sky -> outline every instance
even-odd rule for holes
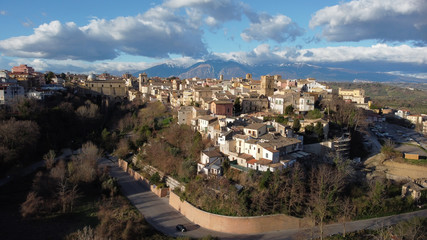
[[[427,0],[352,0],[342,1],[326,0],[322,1],[314,0],[285,1],[281,0],[251,0],[247,1],[219,0],[80,0],[67,1],[63,0],[13,0],[0,3],[0,69],[7,69],[20,64],[27,64],[34,67],[36,71],[73,72],[79,73],[126,72],[132,73],[162,63],[189,66],[199,61],[215,59],[230,60],[252,65],[260,64],[303,63],[326,66],[364,67],[381,66],[383,70],[403,74],[410,74],[427,79]]]

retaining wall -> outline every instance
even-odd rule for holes
[[[181,201],[179,196],[172,192],[170,192],[169,203],[171,206],[180,212],[191,221],[205,228],[216,231],[228,233],[241,234],[255,234],[272,231],[309,227],[311,222],[310,220],[288,216],[283,214],[249,217],[233,217],[214,214],[206,212],[197,208],[185,201]]]
[[[137,181],[138,181],[148,188],[159,197],[165,197],[167,196],[169,192],[169,188],[157,188],[155,185],[151,185],[148,179],[146,179],[137,172],[132,169],[128,167],[128,163],[125,161],[121,159],[119,159],[118,162],[119,167],[120,167]]]

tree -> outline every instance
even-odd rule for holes
[[[355,208],[350,198],[346,197],[348,198],[346,198],[340,202],[339,208],[340,214],[340,221],[342,222],[343,226],[343,236],[345,239],[346,235],[346,224],[354,215],[354,208]]]
[[[308,125],[304,128],[304,130],[305,134],[309,136],[310,135],[314,132],[314,125],[312,124]]]
[[[294,107],[291,105],[287,105],[289,106],[286,106],[284,113],[286,115],[292,115],[294,112]]]
[[[301,127],[300,120],[296,118],[293,120],[292,130],[293,128],[294,132],[298,132],[299,131]]]
[[[52,80],[53,77],[54,79],[55,75],[53,72],[49,71],[46,75],[45,73],[45,79],[47,84],[50,84]]]
[[[6,121],[2,121],[0,125],[0,163],[3,169],[6,169],[5,166],[18,165],[27,159],[31,157],[32,153],[36,150],[37,143],[40,135],[39,130],[39,126],[35,122],[27,120],[23,121],[12,118],[12,119]]]
[[[305,117],[308,119],[318,119],[322,117],[322,114],[319,109],[316,109],[312,110],[308,112],[307,113]]]
[[[28,194],[25,202],[21,204],[21,215],[25,218],[36,215],[40,210],[40,206],[41,207],[43,203],[43,199],[39,196],[38,196],[36,192],[33,191]]]
[[[71,174],[72,182],[77,183],[81,181],[84,182],[91,182],[95,180],[97,169],[97,160],[101,157],[101,153],[97,146],[91,142],[88,142],[83,145],[81,149],[81,153],[73,158],[72,161]]]
[[[320,140],[322,139],[324,134],[323,131],[323,124],[322,126],[321,122],[317,122],[314,128],[314,131],[318,137],[319,141]]]
[[[237,115],[241,112],[241,104],[240,99],[241,98],[237,97],[234,102],[233,109],[234,114]]]
[[[45,163],[46,168],[49,170],[52,168],[55,162],[55,157],[56,155],[54,150],[49,150],[49,152],[44,155],[43,158],[43,159]]]
[[[331,213],[331,209],[337,201],[338,195],[342,190],[345,185],[344,176],[338,171],[332,167],[324,164],[312,170],[310,181],[310,191],[309,204],[312,210],[312,216],[319,224],[320,236],[323,240],[323,231],[324,223],[327,218]]]
[[[77,116],[78,116],[83,119],[95,119],[99,117],[99,106],[93,103],[89,100],[87,100],[84,105],[80,106],[76,111]]]

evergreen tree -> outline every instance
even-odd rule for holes
[[[299,131],[301,127],[300,120],[298,119],[294,119],[293,123],[292,128],[294,131],[294,132],[298,132]]]

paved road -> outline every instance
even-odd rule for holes
[[[197,226],[186,218],[179,212],[172,208],[168,203],[168,198],[159,198],[140,182],[136,181],[128,174],[118,167],[117,164],[105,160],[100,163],[111,165],[111,175],[117,179],[124,194],[131,202],[143,215],[147,222],[164,234],[175,237],[180,236],[185,236],[199,238],[207,235],[216,236],[225,239],[292,239],[302,236],[306,238],[310,237],[312,232],[312,228],[303,229],[285,230],[269,232],[255,235],[238,235],[216,232]],[[421,217],[427,217],[427,210],[420,211],[392,216],[372,219],[349,222],[346,225],[347,232],[370,228],[377,228],[391,225],[416,216]],[[325,227],[325,234],[329,235],[334,234],[341,233],[343,230],[342,224],[330,224]],[[182,233],[176,231],[175,227],[178,223],[187,226],[188,232]]]

